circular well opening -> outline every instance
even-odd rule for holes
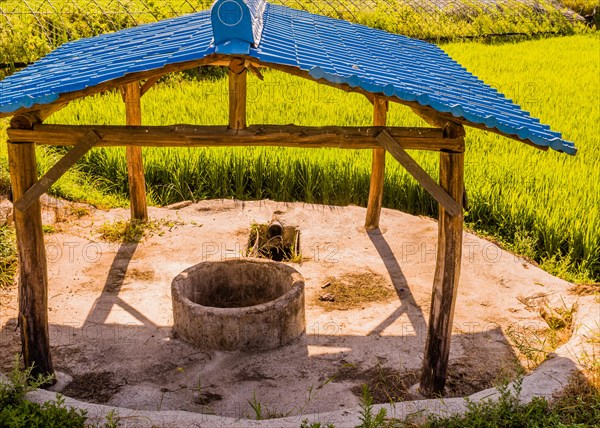
[[[218,263],[198,272],[202,278],[189,278],[185,292],[187,298],[196,304],[207,307],[226,308],[241,308],[259,305],[275,300],[283,295],[292,288],[293,283],[288,272],[272,264],[250,262],[246,263],[240,262],[236,263]]]
[[[234,350],[272,349],[286,344],[303,334],[305,330],[304,307],[304,280],[301,274],[291,267],[282,263],[255,259],[243,259],[212,262],[204,262],[187,269],[174,279],[172,285],[174,328],[183,339],[197,346],[211,349]]]

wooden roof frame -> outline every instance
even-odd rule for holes
[[[47,311],[48,278],[39,197],[88,151],[95,147],[126,146],[132,220],[147,221],[146,194],[141,153],[141,146],[176,147],[255,146],[330,147],[373,150],[373,163],[365,227],[368,232],[378,230],[382,203],[386,151],[404,167],[439,203],[439,226],[437,258],[420,391],[427,396],[439,395],[444,391],[450,346],[454,308],[460,272],[463,226],[465,132],[461,120],[397,98],[377,95],[343,84],[336,84],[323,80],[316,81],[349,92],[361,93],[372,102],[374,119],[372,127],[310,127],[246,124],[246,81],[248,71],[260,76],[260,68],[267,67],[312,80],[309,74],[292,67],[263,63],[241,56],[214,55],[201,60],[166,66],[162,69],[133,74],[80,91],[61,95],[58,100],[41,108],[21,109],[5,116],[13,116],[8,131],[8,147],[11,181],[15,209],[14,216],[20,265],[19,282],[19,317],[25,365],[34,365],[34,373],[49,374],[54,372],[50,351]],[[208,65],[227,66],[229,83],[229,126],[205,126],[185,125],[161,127],[141,127],[141,97],[165,74]],[[113,89],[121,89],[126,107],[127,126],[93,126],[46,125],[42,122],[71,101]],[[398,102],[409,106],[434,128],[404,128],[387,126],[388,102]],[[38,178],[35,157],[35,144],[46,145],[69,145],[74,147],[42,177]],[[432,179],[408,153],[407,148],[440,152],[440,182]]]

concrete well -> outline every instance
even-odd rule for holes
[[[272,349],[286,344],[303,334],[305,330],[304,279],[295,269],[282,263],[264,260],[237,259],[221,261],[200,263],[185,270],[172,281],[172,293],[174,324],[175,331],[181,338],[198,347],[207,349],[231,351],[238,350],[257,350]]]

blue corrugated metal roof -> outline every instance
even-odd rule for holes
[[[266,63],[296,67],[307,72],[314,78],[361,88],[367,91],[430,107],[437,111],[531,142],[536,145],[572,154],[577,153],[574,145],[557,133],[467,71],[435,45],[344,21],[270,4],[263,0],[216,0],[211,10],[159,22],[96,37],[67,43],[26,69],[0,81],[0,113],[9,113],[38,104],[48,104],[57,100],[61,94],[77,91],[132,73],[160,69],[166,65],[201,59],[211,54],[247,55]]]

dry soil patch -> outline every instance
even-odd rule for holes
[[[382,216],[383,233],[366,233],[362,228],[366,209],[357,207],[339,207],[266,201],[248,202],[222,200],[180,205],[182,209],[150,208],[150,217],[171,225],[137,243],[109,243],[101,240],[97,231],[102,224],[128,218],[128,209],[90,210],[90,214],[63,222],[59,231],[46,237],[49,260],[49,314],[52,352],[56,369],[75,378],[66,393],[83,400],[145,410],[185,410],[237,417],[252,417],[251,400],[256,399],[273,415],[322,412],[354,407],[359,403],[357,392],[363,383],[370,384],[380,402],[390,395],[381,385],[390,382],[393,398],[405,399],[405,387],[415,381],[421,365],[435,264],[437,222],[384,208]],[[202,261],[240,257],[245,251],[251,224],[269,222],[275,213],[283,223],[298,226],[302,234],[302,263],[291,264],[306,278],[306,336],[289,345],[273,351],[249,353],[214,352],[193,347],[172,335],[171,280],[183,270]],[[506,336],[507,329],[543,328],[546,324],[535,307],[537,301],[573,303],[579,296],[567,292],[571,284],[554,277],[489,242],[465,232],[461,282],[456,307],[448,383],[450,395],[462,395],[491,386],[496,379],[515,369],[516,353]],[[16,290],[2,293],[0,371],[9,368],[20,345],[16,322]],[[341,303],[342,290],[333,283],[350,279],[373,291],[373,283],[387,292],[372,299],[365,297],[340,307],[318,300],[325,293],[333,293]]]

